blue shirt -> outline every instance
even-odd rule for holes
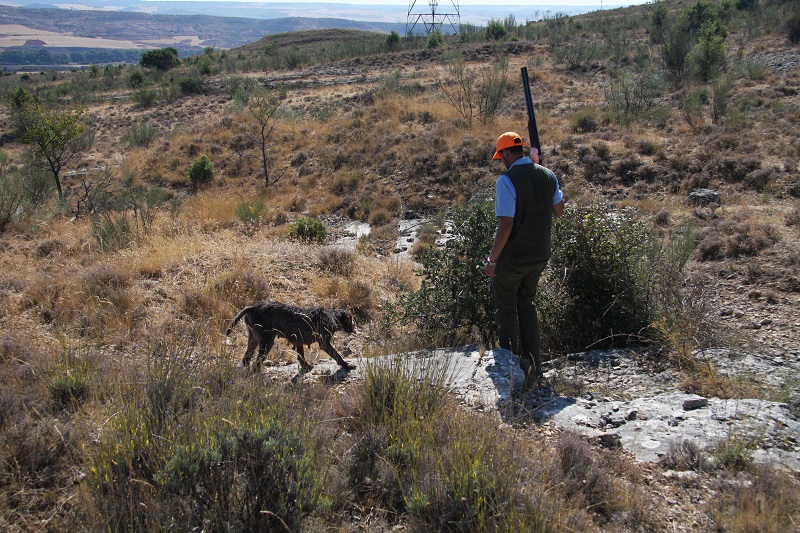
[[[495,207],[496,217],[514,217],[516,208],[516,192],[509,178],[504,174],[498,178],[496,184]],[[553,197],[553,206],[561,202],[563,198],[563,194],[558,185],[557,177],[548,169],[556,180],[556,190]],[[511,166],[519,164],[528,164],[533,163],[529,157],[522,157],[514,162]]]

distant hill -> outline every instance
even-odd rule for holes
[[[183,56],[196,53],[208,47],[231,49],[255,42],[270,34],[318,29],[350,29],[386,33],[393,31],[404,34],[406,23],[363,22],[334,18],[313,18],[295,17],[272,19],[259,19],[239,17],[219,17],[203,15],[156,15],[118,11],[78,10],[0,6],[0,63],[5,66],[26,64],[43,66],[58,63],[68,64],[86,62],[88,49],[98,58],[98,62],[111,61],[125,61],[130,59],[109,59],[123,56],[122,50],[132,51],[174,46]],[[73,53],[79,57],[78,61],[70,60]]]

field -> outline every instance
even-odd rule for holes
[[[800,164],[800,51],[794,38],[798,16],[791,2],[715,3],[663,3],[521,24],[510,19],[457,36],[395,41],[383,34],[332,29],[274,35],[233,50],[215,50],[171,64],[95,67],[85,71],[17,74],[1,78],[0,239],[0,527],[9,531],[181,530],[338,531],[794,531],[800,521],[796,473],[752,462],[752,445],[735,433],[711,450],[687,444],[656,463],[637,464],[623,452],[545,424],[501,422],[491,413],[464,410],[448,393],[441,369],[431,365],[422,381],[407,371],[406,354],[387,367],[367,366],[359,383],[338,381],[336,374],[278,378],[269,368],[297,364],[289,344],[279,341],[260,372],[241,369],[244,334],[224,335],[237,310],[258,298],[347,309],[358,319],[356,334],[337,333],[333,342],[346,356],[375,357],[452,346],[492,346],[491,320],[482,295],[489,281],[476,275],[494,219],[483,212],[501,168],[491,159],[497,135],[511,129],[528,136],[519,69],[528,68],[546,164],[556,172],[568,202],[561,242],[542,287],[543,342],[553,362],[590,348],[624,347],[646,353],[649,372],[676,371],[689,392],[735,400],[755,397],[784,402],[796,418],[800,404],[795,374],[781,388],[724,376],[695,356],[701,348],[724,347],[760,353],[788,369],[800,363]],[[62,119],[63,151],[43,149],[35,128]],[[416,220],[419,233],[402,251],[399,226]],[[556,395],[577,396],[578,383],[554,383]],[[703,203],[689,199],[699,189],[714,190],[720,198]],[[350,233],[355,223],[370,224],[370,234],[357,238]],[[685,66],[667,51],[685,45]],[[327,357],[312,345],[309,360]]]

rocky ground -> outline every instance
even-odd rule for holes
[[[496,415],[500,422],[525,430],[536,431],[566,429],[585,435],[597,445],[622,449],[638,462],[657,463],[689,440],[701,450],[711,452],[723,441],[734,441],[750,449],[754,462],[769,463],[794,472],[800,472],[800,422],[796,415],[797,404],[759,399],[728,400],[688,393],[682,390],[680,377],[671,369],[656,370],[646,356],[629,350],[597,351],[575,354],[547,363],[548,386],[529,392],[524,392],[524,378],[513,353],[500,349],[489,351],[466,348],[461,350],[441,350],[369,359],[350,359],[359,367],[351,372],[342,372],[332,360],[320,358],[312,372],[301,376],[293,362],[267,367],[266,372],[278,380],[299,379],[307,380],[322,379],[336,383],[351,383],[360,379],[363,369],[399,357],[405,360],[410,368],[420,370],[446,366],[450,390],[469,408]],[[772,389],[785,391],[787,400],[795,402],[800,398],[796,380],[800,373],[800,365],[766,356],[720,349],[696,355],[717,368],[720,373],[747,373],[763,377],[763,383]]]

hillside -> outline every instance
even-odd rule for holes
[[[654,4],[528,23],[508,20],[492,29],[435,39],[388,39],[385,32],[333,29],[272,34],[177,61],[166,53],[158,63],[7,75],[0,79],[0,430],[0,527],[9,531],[179,530],[348,531],[793,531],[799,522],[797,425],[800,412],[800,207],[800,52],[795,34],[800,17],[793,2],[710,3],[702,1]],[[509,129],[529,136],[519,71],[528,68],[545,162],[556,173],[566,197],[567,215],[555,225],[554,255],[540,286],[540,307],[549,386],[531,392],[522,390],[513,355],[494,349],[487,279],[479,270],[495,227],[491,200],[500,166],[491,159],[496,137]],[[315,343],[304,349],[315,370],[301,374],[293,347],[279,338],[261,368],[241,368],[247,342],[242,325],[225,334],[238,309],[260,299],[346,310],[356,319],[356,331],[335,333],[332,345],[359,369],[342,372]],[[55,173],[33,141],[49,123],[69,138]]]
[[[175,46],[184,54],[197,53],[208,47],[227,49],[238,47],[272,34],[316,29],[339,28],[387,33],[393,30],[405,33],[405,23],[362,22],[335,18],[287,17],[272,19],[261,19],[238,17],[222,17],[199,15],[153,15],[142,13],[35,8],[22,8],[0,5],[0,26],[7,27],[0,42],[0,50],[21,47],[28,50],[35,49],[83,48],[102,49],[114,48],[149,49],[170,45]],[[27,29],[25,41],[13,40],[15,33],[21,32],[13,26],[20,26]],[[42,41],[37,45],[31,42]]]

